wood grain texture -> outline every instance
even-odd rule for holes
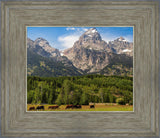
[[[2,85],[1,89],[2,93],[2,134],[5,136],[80,136],[99,136],[103,137],[110,136],[158,136],[159,129],[158,122],[158,73],[158,48],[158,4],[155,2],[77,2],[16,2],[2,2],[2,77],[1,81]],[[26,112],[26,81],[27,59],[26,48],[26,26],[134,26],[134,112],[55,112]]]

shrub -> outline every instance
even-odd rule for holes
[[[133,105],[133,101],[131,101],[130,100],[129,105]]]
[[[122,98],[118,98],[116,99],[116,103],[118,103],[120,105],[125,105],[126,103],[124,99]]]

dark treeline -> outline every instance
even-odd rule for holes
[[[71,104],[78,105],[76,104],[84,105],[88,105],[90,102],[95,103],[116,103],[121,104],[123,105],[128,103],[128,104],[132,105],[133,103],[133,78],[131,77],[114,76],[94,75],[88,75],[84,76],[64,77],[38,77],[28,76],[27,79],[27,103],[38,104],[44,103],[49,104],[56,104],[60,105],[65,104]]]

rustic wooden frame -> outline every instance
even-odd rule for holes
[[[158,58],[159,54],[158,41],[158,2],[107,2],[103,1],[95,2],[52,2],[15,2],[2,2],[2,71],[2,89],[2,135],[7,136],[89,136],[155,136],[159,136],[159,130],[158,117],[159,113],[158,104]],[[134,112],[26,112],[26,34],[25,26],[134,26]]]

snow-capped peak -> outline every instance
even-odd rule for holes
[[[118,38],[118,42],[119,41],[127,42],[127,40],[126,40],[122,37]]]
[[[92,32],[93,33],[97,32],[97,30],[95,29],[93,29]]]
[[[89,30],[84,33],[86,34],[92,34],[97,33],[97,29],[96,28],[93,28],[89,29]]]
[[[95,41],[101,41],[102,39],[99,33],[96,28],[91,28],[85,32],[80,38],[79,40],[85,42],[87,42],[89,40],[90,41],[94,41],[95,44]]]

